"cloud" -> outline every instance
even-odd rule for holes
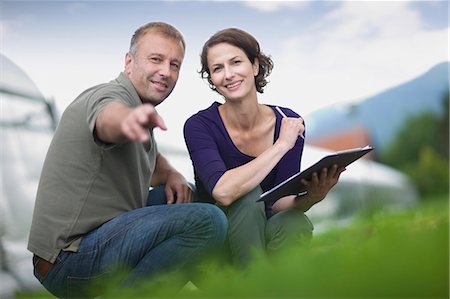
[[[350,1],[344,3],[337,9],[333,11],[324,18],[324,24],[327,25],[331,23],[335,24],[332,33],[342,39],[349,38],[357,38],[372,37],[371,35],[367,36],[367,32],[375,32],[379,36],[394,36],[417,32],[421,24],[420,15],[417,10],[412,9],[409,2],[396,1],[392,2],[378,2],[374,1],[368,2],[354,2]]]
[[[83,2],[67,2],[67,5],[65,6],[65,10],[70,14],[74,15],[85,12],[87,9],[88,11],[89,6],[87,3]]]
[[[408,2],[350,2],[343,2],[341,6],[320,18],[307,32],[294,36],[283,43],[282,50],[275,57],[275,67],[271,80],[271,87],[266,90],[268,98],[281,97],[288,104],[304,114],[337,102],[362,99],[409,80],[421,74],[437,63],[448,60],[448,28],[432,31],[426,29],[420,16]]]
[[[274,1],[269,0],[257,1],[249,0],[245,0],[241,2],[246,6],[259,10],[263,12],[273,12],[286,8],[290,9],[291,8],[301,8],[307,6],[312,2],[310,1],[304,1],[306,0],[300,1],[296,1],[292,0],[288,1]]]
[[[7,38],[11,38],[11,37],[14,33],[16,30],[25,28],[34,22],[36,18],[29,14],[21,13],[13,17],[7,17],[3,16],[3,17],[0,21],[0,37],[3,41]],[[2,42],[2,43],[4,47],[4,42]]]

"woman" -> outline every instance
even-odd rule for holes
[[[303,119],[295,112],[287,108],[281,108],[281,112],[277,112],[277,107],[258,103],[257,92],[262,93],[273,66],[272,60],[261,52],[257,40],[245,31],[233,27],[216,32],[205,44],[201,54],[201,76],[209,82],[210,88],[223,96],[224,104],[214,102],[209,108],[200,111],[187,120],[184,127],[185,140],[194,168],[197,190],[197,196],[200,200],[218,204],[225,212],[229,221],[228,242],[232,258],[240,266],[248,265],[254,250],[263,250],[274,251],[287,243],[291,236],[310,237],[314,228],[304,213],[317,203],[324,199],[329,190],[337,183],[340,174],[344,169],[331,168],[313,176],[312,181],[302,181],[307,187],[307,194],[300,196],[287,196],[271,202],[257,202],[261,193],[268,190],[299,171],[304,142],[302,135],[305,129]]]

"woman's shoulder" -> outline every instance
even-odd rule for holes
[[[196,123],[201,122],[201,123],[214,122],[218,121],[219,119],[218,107],[221,105],[217,102],[213,102],[210,106],[204,109],[200,110],[188,118],[185,123],[188,124]]]
[[[290,108],[278,105],[266,104],[266,106],[267,106],[274,110],[275,114],[276,114],[280,113],[275,110],[277,110],[277,106],[287,117],[300,117],[300,116],[297,112]]]

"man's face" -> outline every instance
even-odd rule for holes
[[[134,55],[127,53],[125,60],[125,71],[135,88],[143,103],[150,103],[156,106],[169,96],[176,84],[179,74],[180,69],[184,56],[184,50],[181,43],[174,39],[169,38],[155,32],[149,31],[138,40],[136,53]]]

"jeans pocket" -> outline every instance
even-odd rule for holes
[[[105,285],[107,281],[108,273],[104,273],[93,276],[82,277],[68,276],[67,279],[67,286],[68,298],[93,298],[98,296],[104,291]]]
[[[33,269],[33,273],[36,279],[42,284],[43,284],[43,280],[44,280],[38,271],[35,270],[37,269]]]

